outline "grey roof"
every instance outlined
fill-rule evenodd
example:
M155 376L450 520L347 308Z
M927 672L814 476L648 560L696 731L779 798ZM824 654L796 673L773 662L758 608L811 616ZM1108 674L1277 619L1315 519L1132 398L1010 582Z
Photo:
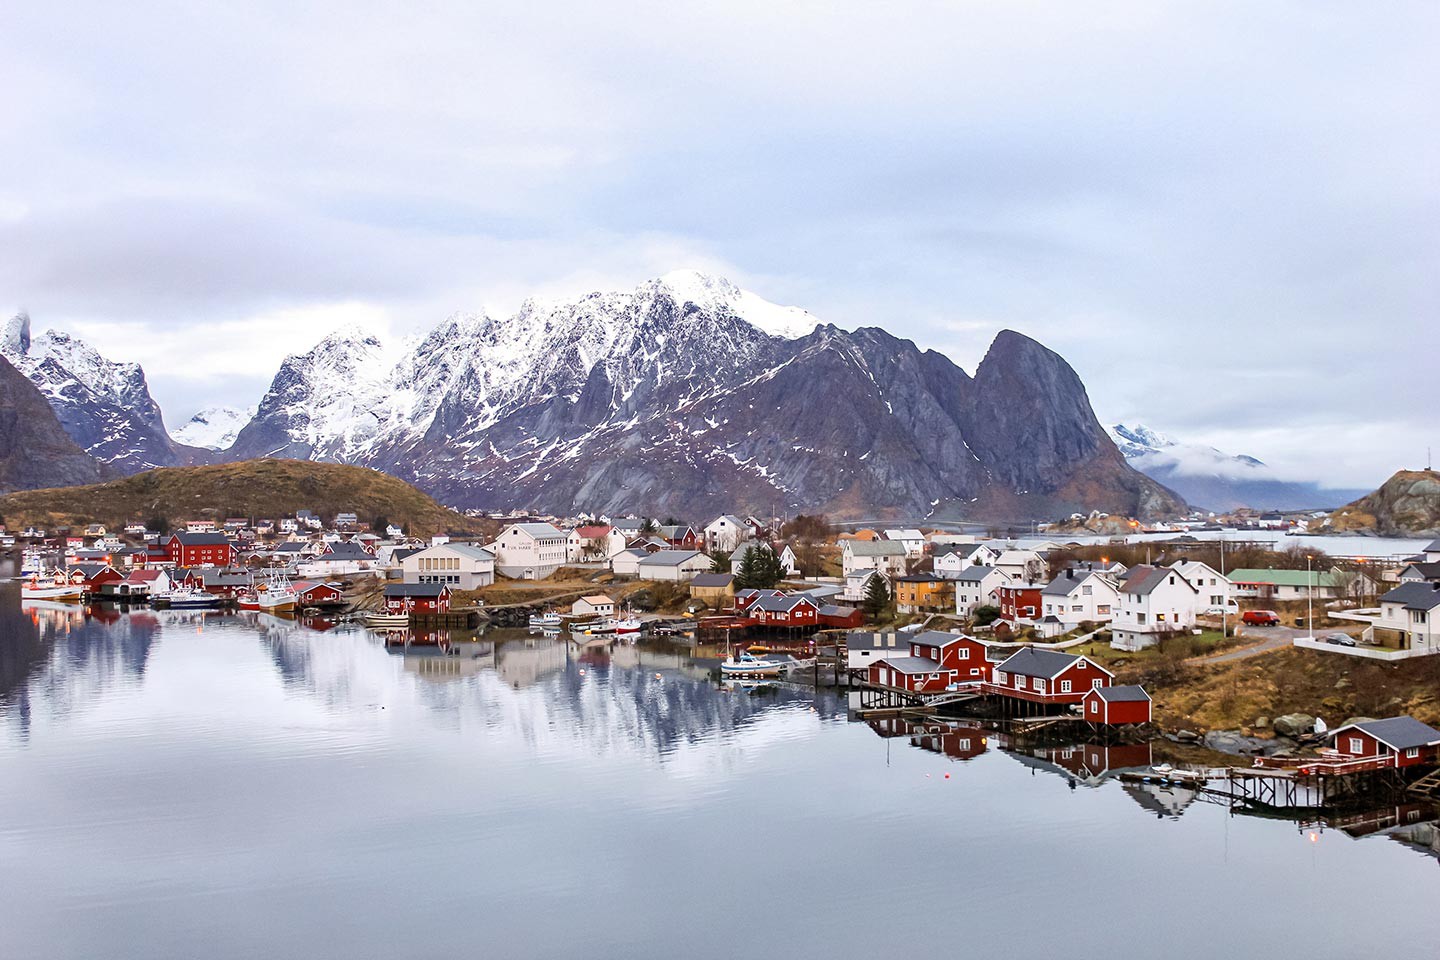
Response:
M703 555L700 551L690 550L661 550L647 556L639 562L641 566L677 566L691 559Z
M734 515L722 515L711 521L711 525L722 520L726 521L736 528L739 528L747 526L744 520Z
M815 606L814 602L811 598L804 596L784 596L780 597L766 596L758 599L750 605L750 609L755 609L776 612L788 612L800 604L805 603Z
M981 583L987 577L993 573L997 572L997 568L992 566L972 565L961 571L956 579L958 581Z
M938 672L941 666L935 661L925 658L909 656L883 658L886 664L902 673L915 674Z
M1061 573L1042 589L1042 595L1055 596L1068 596L1074 589L1082 584L1093 575L1089 572L1070 569Z
M1417 561L1408 564L1401 572L1402 576L1413 573L1427 580L1435 580L1440 579L1440 561Z
M398 548L391 552L391 562L400 562L409 557L421 552L421 548Z
M1409 716L1399 716L1386 719L1360 722L1339 728L1331 733L1332 737L1337 736L1344 730L1359 729L1396 750L1403 750L1440 744L1440 731L1433 728Z
M1167 577L1174 575L1194 592L1198 592L1192 584L1178 572L1169 568L1146 565L1138 565L1129 571L1123 578L1122 592L1135 595L1148 595L1165 582Z
M205 586L248 586L253 582L251 574L247 571L203 570L200 575Z
M372 555L366 551L358 544L346 541L329 544L327 551L317 559L326 560L345 560L366 561L375 559Z
M1049 679L1055 677L1082 658L1061 652L1026 647L1016 652L1002 663L997 665L996 669L1008 673Z
M407 557L418 553L422 553L432 550L448 549L470 559L484 561L488 560L492 561L496 558L493 553L487 549L474 544L451 542L417 550L406 555Z
M1427 611L1440 606L1440 585L1424 582L1404 583L1380 597L1381 603L1399 603L1407 610Z
M840 606L833 604L825 604L820 607L818 612L820 616L833 617L847 617L854 613L856 608Z
M723 588L728 586L733 582L734 578L733 574L717 573L701 573L690 580L691 587L714 588Z
M942 631L926 631L911 637L911 642L921 644L936 646L944 646L960 640L974 639L964 635Z
M537 539L550 538L565 538L566 534L550 523L538 522L516 523L511 526Z
M1437 538L1426 546L1423 551L1424 553L1440 552L1440 538Z
M834 584L824 584L815 586L796 592L809 596L813 599L821 599L833 597L843 592L844 587Z
M853 556L906 556L904 545L896 541L889 541L877 540L873 541L859 540L849 540L844 541Z
M231 541L222 533L190 533L186 532L173 534L186 547L197 546L205 546L228 545Z
M1151 700L1141 685L1119 685L1095 688L1092 692L1107 702L1137 702Z
M387 584L384 590L385 597L437 597L448 588L442 584L435 584L419 583L413 584L402 583L398 584Z
M911 638L894 632L862 631L851 631L846 638L847 647L851 649L880 650L893 650L908 651Z
M273 552L278 553L299 553L304 551L310 545L305 541L286 541L275 546Z

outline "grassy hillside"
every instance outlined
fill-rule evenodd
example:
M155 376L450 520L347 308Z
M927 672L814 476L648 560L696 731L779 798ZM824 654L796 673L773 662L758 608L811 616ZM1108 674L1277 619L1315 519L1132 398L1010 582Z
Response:
M159 515L175 523L188 519L236 517L275 518L309 508L329 520L336 512L349 511L368 523L381 516L416 535L483 532L483 523L450 510L401 480L367 468L296 460L260 459L218 465L159 469L96 485L23 491L0 497L0 513L12 529L32 524L48 528L94 522L115 526L133 520L146 521Z
M1330 529L1340 532L1359 532L1395 536L1435 535L1440 532L1440 471L1399 471L1374 492L1334 512L1330 518Z

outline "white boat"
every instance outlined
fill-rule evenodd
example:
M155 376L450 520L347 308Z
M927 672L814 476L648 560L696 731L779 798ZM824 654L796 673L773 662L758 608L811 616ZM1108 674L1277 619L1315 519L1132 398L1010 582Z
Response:
M201 590L181 587L173 590L160 598L172 609L203 609L219 607L220 598Z
M23 551L19 574L21 578L33 576L43 576L47 568L45 551L32 547L28 547Z
M618 634L637 634L643 631L644 625L643 621L632 616L628 616L615 621L615 632Z
M543 614L531 614L528 619L529 627L534 629L557 628L561 625L562 619L559 613L555 611L549 611Z
M297 606L298 595L288 579L282 571L274 571L270 575L266 583L256 585L254 592L258 607L263 612L272 613L293 612Z
M738 656L732 655L720 665L721 676L730 677L759 676L776 676L785 671L787 664L783 661L759 658L748 652L742 652Z
M57 570L53 575L43 578L37 573L21 584L21 600L80 600L84 591L84 584L71 584L63 570Z
M602 619L586 623L572 624L569 629L572 635L579 635L588 636L614 634L616 630L616 621L608 619Z
M367 626L382 628L402 627L409 624L409 613L394 614L373 612L364 614L364 621Z

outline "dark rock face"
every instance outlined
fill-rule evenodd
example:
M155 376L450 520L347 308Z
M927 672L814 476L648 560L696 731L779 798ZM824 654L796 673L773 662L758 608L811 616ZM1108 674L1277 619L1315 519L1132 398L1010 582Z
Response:
M689 295L655 280L631 294L596 294L562 305L528 304L510 319L456 318L441 325L403 359L384 358L379 343L358 333L334 335L308 353L286 361L254 418L229 452L234 458L275 455L360 463L393 473L452 505L487 509L532 508L561 513L630 511L697 517L724 511L826 511L838 517L945 517L1027 519L1092 509L1149 516L1181 509L1178 498L1128 466L1095 418L1081 380L1061 357L1013 331L999 334L973 379L947 358L873 328L848 331L821 325L805 336L773 335L740 315L730 301Z
M22 314L11 320L0 337L0 352L41 391L52 407L67 435L95 459L126 475L155 467L191 463L209 454L175 444L166 432L160 409L150 395L144 372L138 364L118 364L107 360L86 343L67 334L51 330L32 338L29 318Z
M67 434L46 399L35 386L4 357L0 357L0 492L93 483L105 479L106 473L98 462L83 451Z

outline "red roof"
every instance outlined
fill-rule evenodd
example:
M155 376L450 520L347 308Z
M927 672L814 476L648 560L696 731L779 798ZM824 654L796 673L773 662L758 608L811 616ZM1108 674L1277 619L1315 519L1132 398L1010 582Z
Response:
M610 525L588 525L575 528L577 535L584 539L598 539L607 537L612 528Z
M129 572L127 580L131 581L146 582L158 579L162 571L154 568L137 568Z

